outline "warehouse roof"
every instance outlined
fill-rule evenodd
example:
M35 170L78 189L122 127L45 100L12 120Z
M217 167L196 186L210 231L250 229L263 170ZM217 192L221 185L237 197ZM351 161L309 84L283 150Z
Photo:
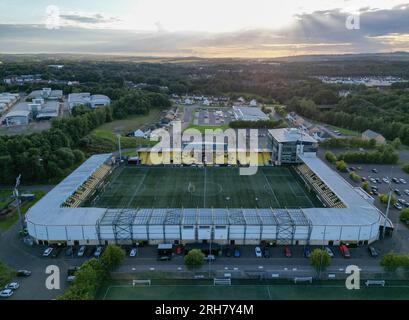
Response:
M276 141L280 143L291 142L296 142L300 141L305 142L317 143L318 142L307 133L302 130L294 128L281 128L279 129L271 129L270 128L269 133Z
M249 107L233 106L233 110L235 117L237 120L250 121L269 120L269 117L260 109L256 107Z
M30 111L26 110L12 110L14 111L10 111L5 117L5 118L16 117L28 117L30 115Z

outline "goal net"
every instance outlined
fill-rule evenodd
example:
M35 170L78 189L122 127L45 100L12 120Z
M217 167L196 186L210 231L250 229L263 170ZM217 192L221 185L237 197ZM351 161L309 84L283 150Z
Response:
M214 278L214 285L231 285L231 279L229 278Z
M151 284L151 280L149 279L145 280L133 280L132 283L133 286L150 286Z
M294 277L294 282L295 284L300 283L306 283L304 282L312 283L313 278L311 277L296 277L295 279Z

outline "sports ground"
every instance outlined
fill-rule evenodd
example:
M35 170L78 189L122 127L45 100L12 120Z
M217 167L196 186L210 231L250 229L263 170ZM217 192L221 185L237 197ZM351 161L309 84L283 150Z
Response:
M165 285L155 284L143 286L138 286L114 284L107 286L101 290L100 299L107 300L409 300L409 286L401 284L382 287L367 287L362 285L360 290L347 290L343 283L336 284L325 284L319 285L309 284L249 285L215 286L210 284L196 285Z
M292 167L259 167L256 175L241 176L237 167L150 167L122 166L114 171L104 188L98 192L86 205L107 208L216 208L300 208L323 207L315 195L307 190Z

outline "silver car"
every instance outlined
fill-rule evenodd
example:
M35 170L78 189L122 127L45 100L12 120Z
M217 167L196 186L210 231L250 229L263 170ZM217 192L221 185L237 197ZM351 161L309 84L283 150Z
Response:
M85 246L81 246L78 251L77 256L80 257L84 256L84 255L86 248Z
M325 247L325 250L331 258L334 257L334 254L331 248L327 247Z

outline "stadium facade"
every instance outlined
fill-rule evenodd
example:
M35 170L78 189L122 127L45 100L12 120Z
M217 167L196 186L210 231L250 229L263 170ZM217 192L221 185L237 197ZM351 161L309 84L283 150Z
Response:
M112 154L95 155L90 158L31 208L26 216L27 228L30 235L40 244L59 243L89 245L114 243L125 244L148 242L152 244L163 243L215 242L221 244L258 244L262 241L280 244L302 245L307 244L312 245L350 243L362 245L374 242L379 238L381 227L393 228L392 224L373 204L369 195L361 190L353 187L317 157L315 153L299 153L300 164L296 165L296 170L304 182L307 188L315 192L324 205L324 208L291 209L221 208L125 208L119 209L84 207L79 207L104 185L107 177L114 172L117 165Z

